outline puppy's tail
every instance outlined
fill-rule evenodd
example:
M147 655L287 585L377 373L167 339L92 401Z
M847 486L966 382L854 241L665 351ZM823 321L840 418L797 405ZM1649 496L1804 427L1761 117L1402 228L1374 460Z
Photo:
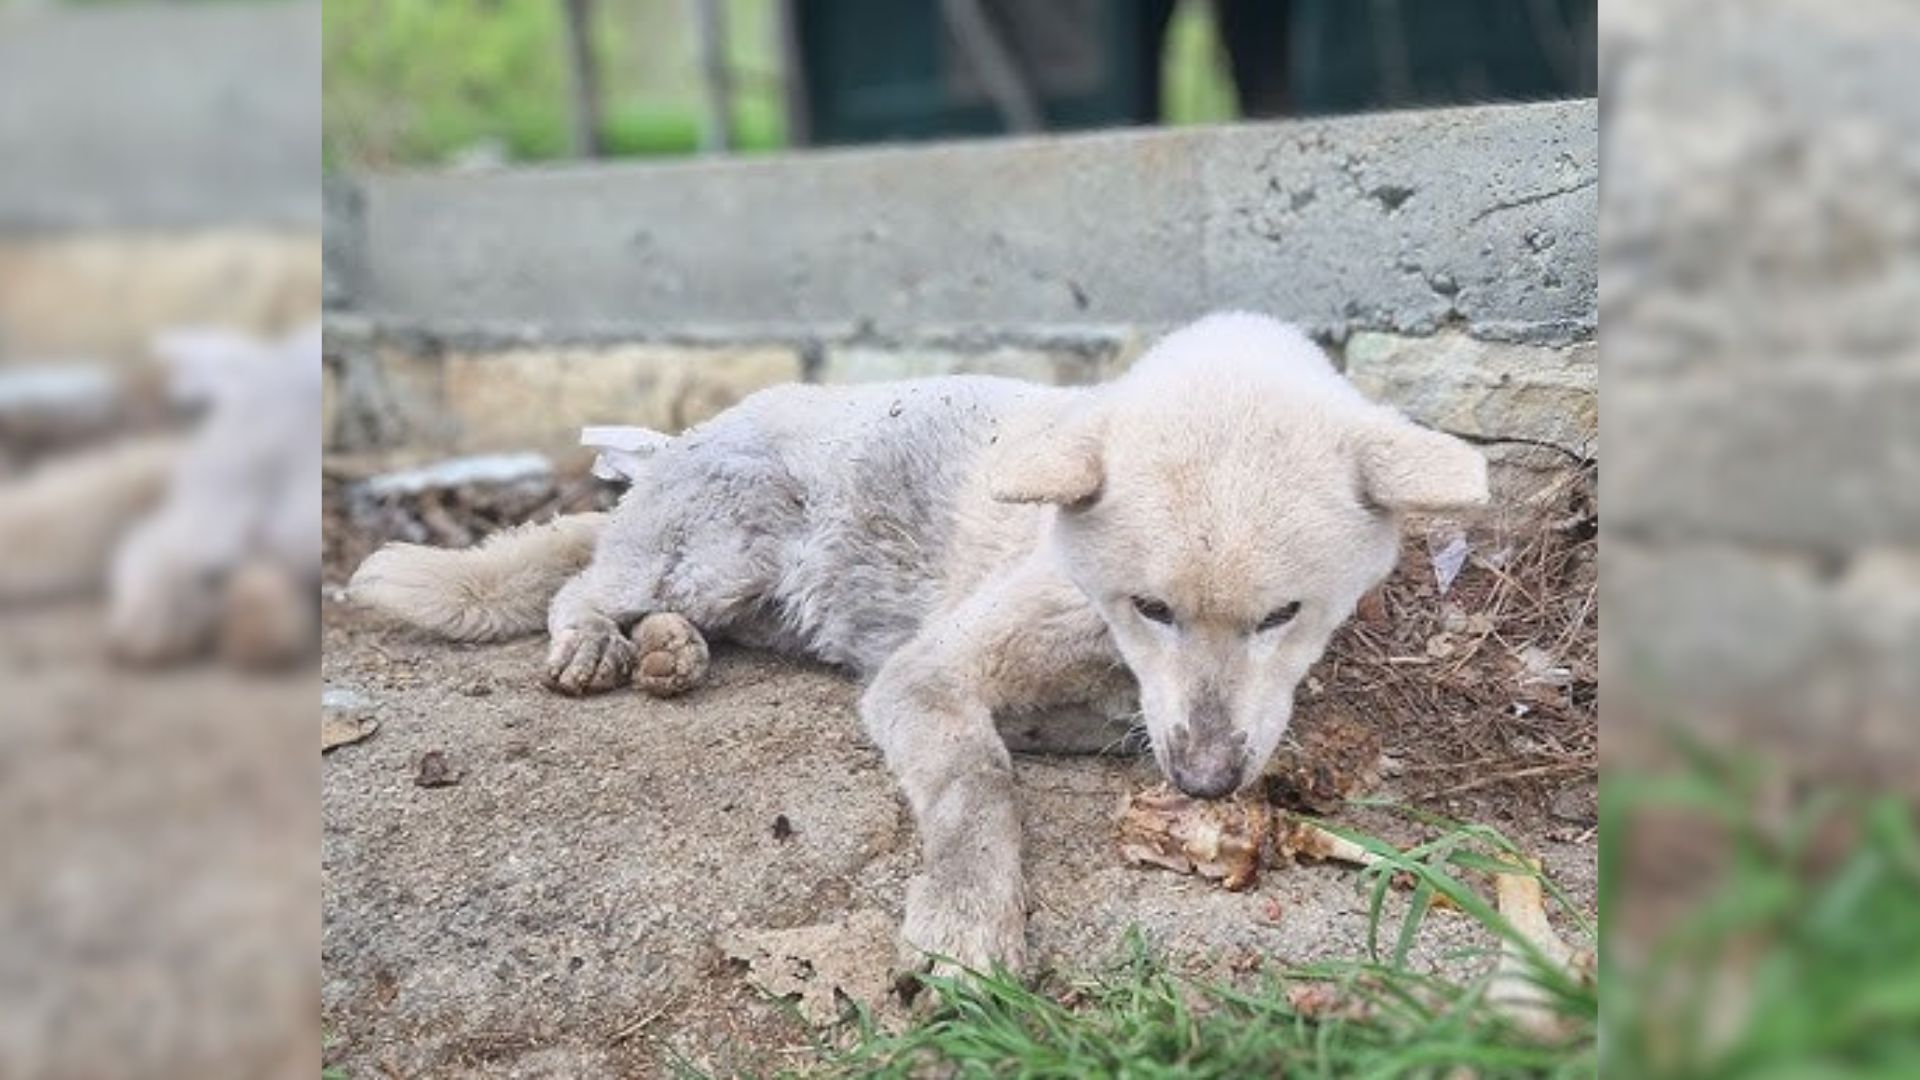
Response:
M355 602L448 639L469 642L494 641L536 632L544 627L548 604L564 583L588 564L608 514L591 513L560 517L549 523L522 526L497 533L470 549L442 549L407 543L389 543L364 561L349 581L349 597Z

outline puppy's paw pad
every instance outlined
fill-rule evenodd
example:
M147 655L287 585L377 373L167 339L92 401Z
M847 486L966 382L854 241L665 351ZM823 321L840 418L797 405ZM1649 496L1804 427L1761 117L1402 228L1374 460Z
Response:
M682 616L672 612L659 612L646 616L634 627L631 637L632 646L638 657L633 670L633 682L636 687L654 696L666 697L683 693L698 684L708 670L710 658L708 644L695 626Z

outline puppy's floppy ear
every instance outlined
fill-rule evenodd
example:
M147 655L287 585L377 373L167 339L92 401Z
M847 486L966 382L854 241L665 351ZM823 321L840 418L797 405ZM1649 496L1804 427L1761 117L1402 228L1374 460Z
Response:
M1459 438L1416 425L1392 413L1370 422L1359 437L1358 454L1361 478L1366 498L1375 505L1394 511L1454 511L1484 506L1489 498L1486 464L1481 452Z
M1104 479L1101 442L1105 427L1104 418L1092 401L1080 397L1035 402L1004 419L986 460L990 495L997 501L1011 503L1043 503L1068 506L1087 502L1097 496Z

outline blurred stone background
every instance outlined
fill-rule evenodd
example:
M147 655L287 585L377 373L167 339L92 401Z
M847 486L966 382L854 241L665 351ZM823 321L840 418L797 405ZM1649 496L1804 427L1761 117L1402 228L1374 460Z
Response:
M312 1075L318 1055L319 816L311 737L318 683L314 667L254 678L209 665L165 672L134 671L109 660L99 584L55 597L0 596L0 1036L0 1074L8 1077ZM191 428L152 349L155 333L195 326L274 334L314 320L321 304L320 6L317 2L181 5L59 5L24 1L0 5L0 493L5 586L34 585L26 559L66 534L58 520L99 511L42 480L67 461Z
M1920 42L1920 10L1899 2L1667 4L1626 0L1608 5L1602 23L1605 179L1601 229L1607 360L1603 553L1605 709L1609 749L1623 764L1667 727L1684 726L1765 756L1788 771L1920 790L1920 321L1920 105L1910 59Z
M0 321L0 365L61 362L127 366L143 360L153 332L182 325L218 324L267 334L311 318L320 300L319 3L21 6L0 9L0 72L5 72L6 106L0 114Z

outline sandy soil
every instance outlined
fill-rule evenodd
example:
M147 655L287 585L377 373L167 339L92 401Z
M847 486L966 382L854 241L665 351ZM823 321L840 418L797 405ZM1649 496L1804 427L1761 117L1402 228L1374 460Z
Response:
M773 1001L758 985L793 983L842 981L853 996L884 999L904 885L918 863L911 823L878 756L861 737L852 685L836 673L722 647L707 685L683 698L661 702L630 691L590 700L561 699L536 685L541 641L472 648L432 642L329 601L324 607L326 711L378 721L376 733L323 759L323 1013L330 1061L359 1076L664 1076L678 1058L718 1072L804 1065L809 1033L794 1005ZM1123 798L1157 779L1149 762L1131 759L1023 757L1017 764L1032 894L1031 942L1038 965L1084 971L1115 955L1135 925L1192 971L1224 975L1259 961L1286 964L1364 954L1367 898L1356 870L1310 864L1266 875L1255 889L1234 895L1197 879L1121 863L1112 824ZM1562 787L1465 805L1535 851L1591 914L1595 848ZM1414 963L1432 969L1459 947L1487 942L1459 916L1437 911L1420 937ZM1364 707L1332 689L1302 702L1300 726L1330 709ZM458 783L420 787L421 759L439 750ZM1417 758L1416 731L1381 731L1388 757ZM1410 840L1404 823L1348 811L1338 819ZM835 1000L830 986L801 1003L817 1013Z

